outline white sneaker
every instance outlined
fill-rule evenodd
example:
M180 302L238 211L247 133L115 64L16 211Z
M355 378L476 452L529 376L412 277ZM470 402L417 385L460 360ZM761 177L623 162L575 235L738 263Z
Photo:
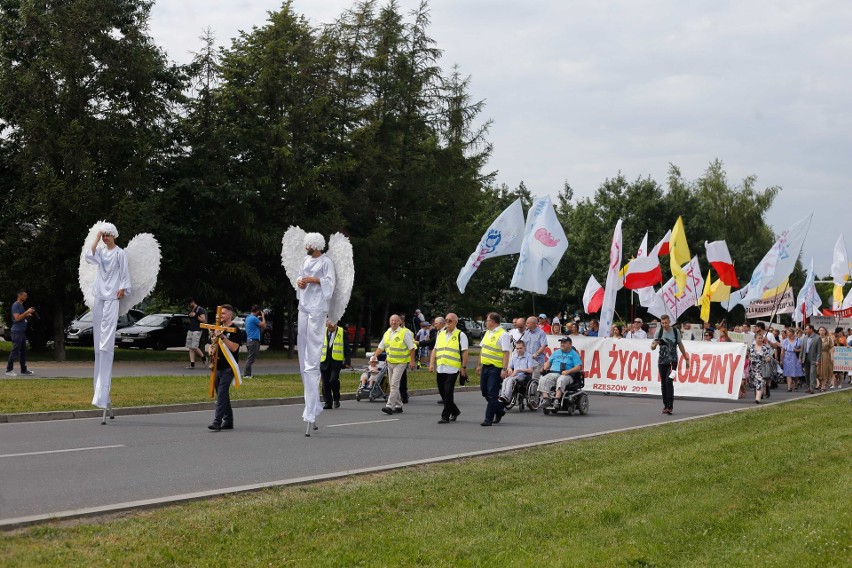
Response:
M243 375L242 379L251 379L253 378L252 375Z
M18 375L13 371L6 371L5 374L7 376L13 377Z

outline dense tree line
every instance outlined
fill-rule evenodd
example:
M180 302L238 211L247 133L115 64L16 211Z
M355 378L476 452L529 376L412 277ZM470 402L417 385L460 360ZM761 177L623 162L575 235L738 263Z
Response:
M0 0L0 246L0 293L5 301L24 285L48 322L58 358L63 356L62 325L82 306L76 274L80 248L88 227L101 218L115 222L121 232L120 244L140 231L152 231L162 243L163 261L154 305L179 305L192 294L204 305L261 303L275 309L279 339L296 303L279 262L280 238L290 224L328 235L339 230L353 240L357 277L346 321L378 331L392 311L458 312L478 316L493 307L512 312L576 306L589 273L601 274L614 221L625 217L625 244L638 243L647 228L656 240L683 214L696 253L704 240L727 238L743 278L773 241L763 218L778 188L757 190L752 177L733 187L717 161L695 182L687 182L673 165L666 189L648 178L627 182L621 175L603 182L593 199L575 200L567 181L559 194L558 211L570 240L569 251L551 281L552 294L540 299L508 288L515 258L485 262L462 297L454 279L485 228L504 207L520 196L528 207L534 194L556 189L499 186L485 166L491 150L482 101L471 100L470 79L458 68L441 69L441 51L430 37L427 3L404 15L395 0L358 2L334 21L315 29L286 2L263 23L219 48L211 32L203 33L195 59L186 66L173 65L146 32L152 2L143 0L78 0L58 3Z

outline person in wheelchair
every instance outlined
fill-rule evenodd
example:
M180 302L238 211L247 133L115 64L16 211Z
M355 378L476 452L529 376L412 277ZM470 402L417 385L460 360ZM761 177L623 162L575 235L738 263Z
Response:
M531 355L526 352L526 347L524 341L519 339L515 343L515 351L510 359L509 366L509 375L503 380L501 392L499 399L504 405L511 401L516 385L520 382L521 385L526 384L527 379L532 375L535 362Z
M582 387L582 361L578 352L573 347L571 337L563 337L559 339L560 345L560 350L553 352L548 360L542 368L542 376L538 388L541 399L541 406L549 405L550 393L556 387L554 407L558 409L561 404L563 395L567 392L575 391Z

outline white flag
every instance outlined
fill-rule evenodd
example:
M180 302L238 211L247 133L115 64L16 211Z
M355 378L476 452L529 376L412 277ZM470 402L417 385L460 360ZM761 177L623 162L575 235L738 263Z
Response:
M485 232L475 250L470 256L457 277L457 285L461 293L463 293L471 277L483 261L487 259L520 252L524 227L523 209L519 198L503 211L492 223Z
M850 290L846 297L845 297L841 307L841 309L847 309L851 307L852 307L852 289L850 289Z
M765 291L779 286L792 273L799 255L812 218L812 214L796 223L782 233L772 247L755 268L749 283L749 293L741 302L746 305L756 299L760 299Z
M604 290L593 275L591 274L586 286L583 297L583 301L584 311L588 314L595 313L601 309L603 300Z
M843 286L850 277L850 271L847 251L843 235L841 234L836 242L833 253L833 262L831 266L831 274L835 285L839 286Z
M815 277L812 258L805 282L797 297L795 309L792 316L793 320L797 322L802 322L805 314L809 316L821 314L818 308L822 305L822 301L814 285Z
M621 281L620 270L622 258L622 221L620 218L617 223L612 237L609 260L609 265L608 269L600 320L599 333L599 337L609 337L614 317L614 311L617 292L620 287Z
M728 300L720 303L729 312L739 305L742 304L749 293L749 285L747 284L742 288L732 292Z
M534 201L528 213L520 255L511 283L513 287L541 294L547 294L549 278L555 270L561 258L568 247L568 242L563 229L557 217L549 196Z
M654 300L649 308L649 312L660 318L664 313L669 315L673 324L689 308L695 306L704 286L704 279L697 256L692 258L690 262L681 267L686 275L686 280L683 294L677 298L677 285L675 279L671 278L656 294Z

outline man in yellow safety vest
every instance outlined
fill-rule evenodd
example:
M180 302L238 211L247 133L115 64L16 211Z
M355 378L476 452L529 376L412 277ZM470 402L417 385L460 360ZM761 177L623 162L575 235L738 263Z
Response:
M467 377L468 340L465 334L457 329L458 317L455 313L448 313L445 319L446 327L436 335L435 346L430 356L429 372L437 372L437 380L443 400L444 406L439 424L446 424L455 420L460 415L460 411L454 401L454 391L456 379L460 375Z
M413 371L416 366L416 347L413 334L410 330L402 326L402 319L394 313L389 320L390 326L383 336L371 360L376 360L382 352L388 352L386 361L390 378L390 392L386 406L381 409L387 414L400 413L404 412L402 406L403 402L400 390L400 382L407 365Z
M326 324L326 330L323 345L320 367L324 405L323 409L340 408L340 382L339 378L340 372L350 354L350 349L347 335L343 328L327 319Z
M485 323L487 330L482 339L480 345L481 349L479 363L477 370L480 375L480 384L482 395L487 401L485 418L480 426L490 426L494 423L499 423L505 413L499 400L500 389L504 378L508 375L509 356L512 351L511 339L507 331L500 326L500 316L495 312L491 312L486 317Z

